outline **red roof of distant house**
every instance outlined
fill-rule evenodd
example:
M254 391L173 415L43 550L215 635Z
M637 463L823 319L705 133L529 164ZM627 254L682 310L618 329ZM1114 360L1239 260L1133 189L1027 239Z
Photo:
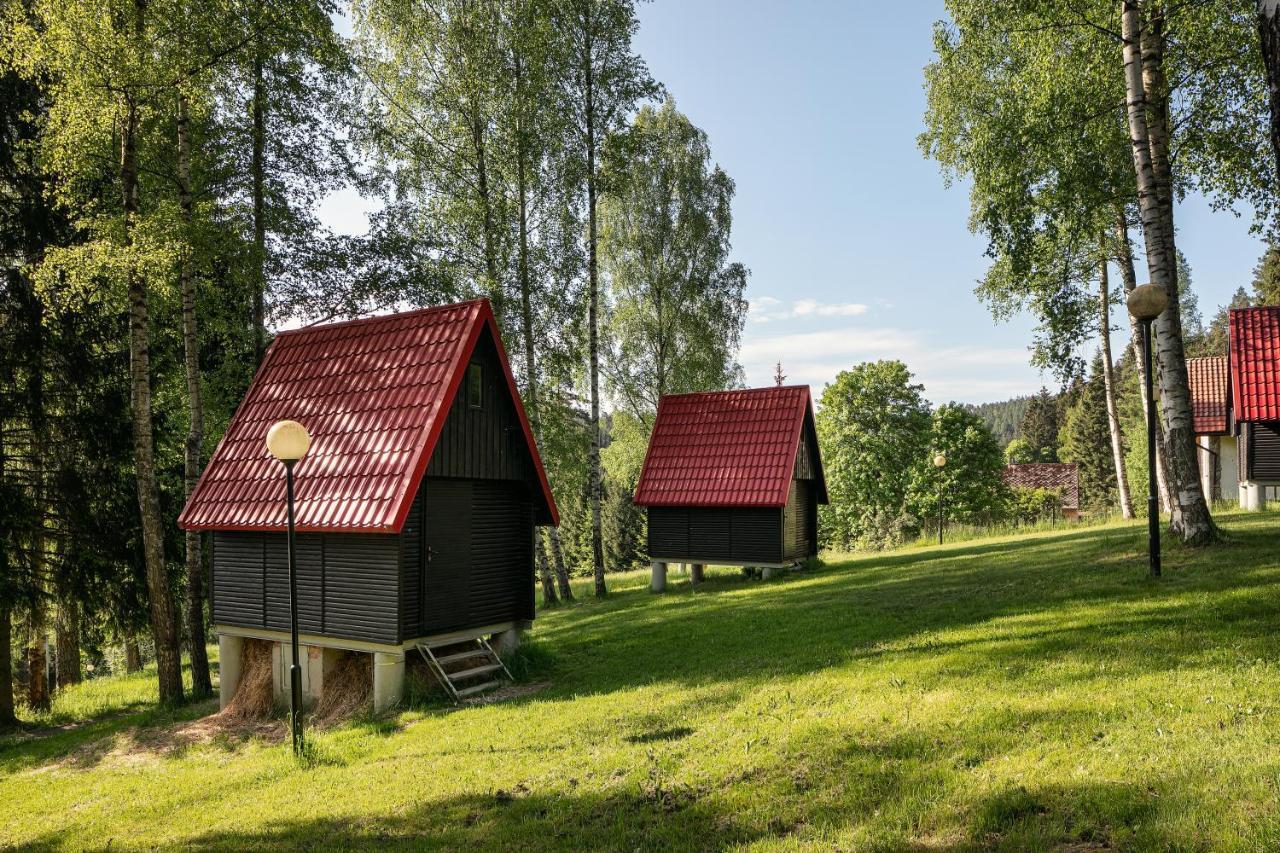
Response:
M1079 509L1079 482L1077 465L1073 463L1023 463L1006 465L1001 477L1008 486L1026 488L1059 490L1062 495L1062 508L1067 509Z
M1280 307L1259 307L1230 310L1229 324L1232 396L1236 419L1243 422L1280 421Z
M487 300L476 301L282 332L276 337L178 521L184 529L284 530L286 522L284 469L265 449L265 434L280 419L296 419L311 431L312 447L295 468L297 530L317 532L399 532L404 522L476 343L486 327L492 334L553 523L557 521L555 504Z
M1193 410L1193 428L1196 435L1226 434L1229 430L1229 383L1228 358L1223 356L1186 359Z
M739 506L780 507L786 504L805 422L813 423L809 386L789 386L663 396L661 400L634 501L637 505L720 507ZM819 459L814 459L822 503L826 500Z

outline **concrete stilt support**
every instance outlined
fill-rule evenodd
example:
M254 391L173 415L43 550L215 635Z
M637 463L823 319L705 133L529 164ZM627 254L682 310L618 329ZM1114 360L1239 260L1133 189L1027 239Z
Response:
M490 642L495 651L499 656L504 658L513 653L518 649L521 643L521 634L518 628L512 627L491 637Z
M226 634L218 634L219 650L219 692L220 708L224 708L228 705L235 693L241 678L242 664L243 638Z
M651 566L651 591L658 593L665 591L667 572L667 563L660 561L652 561Z
M373 664L373 702L375 712L381 712L398 704L402 700L405 671L405 657L403 653L375 652Z
M761 580L768 580L772 578L775 570L770 567L762 567L761 572Z
M1264 487L1252 482L1245 481L1239 484L1240 507L1248 511L1261 511L1265 509Z
M691 583L695 585L704 582L704 572L705 568L704 564L699 564L695 563L691 565Z

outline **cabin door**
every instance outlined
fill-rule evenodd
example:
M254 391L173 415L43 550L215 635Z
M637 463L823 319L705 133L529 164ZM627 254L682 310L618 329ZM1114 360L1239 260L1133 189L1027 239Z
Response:
M470 607L472 520L472 497L473 485L472 481L426 477L423 481L423 551L421 564L423 572L422 620L426 635L433 635L467 627Z

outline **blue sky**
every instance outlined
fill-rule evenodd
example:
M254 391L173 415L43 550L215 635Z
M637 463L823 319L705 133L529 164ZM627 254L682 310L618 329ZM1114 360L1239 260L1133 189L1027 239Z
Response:
M960 184L946 189L936 163L923 158L916 144L925 106L921 70L931 57L933 22L943 16L942 2L766 2L762 0L662 0L641 6L636 48L685 113L709 134L714 157L735 181L733 257L749 266L751 308L740 357L750 385L771 384L774 364L780 359L790 382L810 383L817 392L841 370L860 361L897 357L909 365L933 402L983 402L1033 392L1051 380L1028 365L1029 316L996 326L972 289L986 267L983 241L967 231L967 190ZM1203 199L1191 198L1178 210L1179 244L1191 264L1194 287L1206 312L1227 301L1237 286L1248 283L1263 245L1248 233L1249 219L1211 211ZM344 192L321 205L320 218L341 232L362 230L366 204Z

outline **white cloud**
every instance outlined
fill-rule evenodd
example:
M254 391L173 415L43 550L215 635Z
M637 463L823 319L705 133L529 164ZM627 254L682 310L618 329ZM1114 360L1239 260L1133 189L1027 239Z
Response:
M996 400L1033 392L1043 383L1039 372L1028 364L1028 353L1023 349L974 346L940 346L921 333L889 328L869 328L848 327L805 333L747 336L739 356L750 386L771 385L775 365L780 361L788 384L810 384L816 395L840 372L860 362L888 359L901 360L915 374L915 381L925 386L925 396L936 404L950 401L973 402Z
M806 317L843 317L864 315L867 311L869 306L859 303L823 303L811 298L795 300L788 306L784 301L774 297L762 296L751 300L749 307L749 319L756 323L767 323L772 321Z

